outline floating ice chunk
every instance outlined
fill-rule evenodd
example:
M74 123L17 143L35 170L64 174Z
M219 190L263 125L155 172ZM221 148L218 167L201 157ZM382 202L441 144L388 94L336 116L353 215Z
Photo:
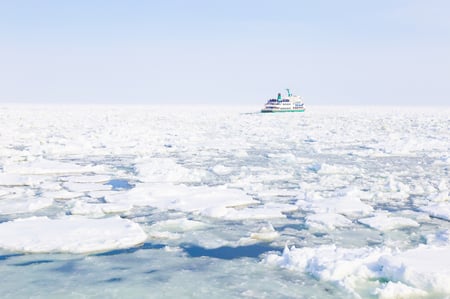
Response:
M409 186L401 182L397 181L393 175L391 175L390 177L389 175L389 180L387 184L386 185L387 190L393 192L398 192L403 193L408 195L410 193L410 189Z
M75 215L83 215L95 217L101 217L105 215L104 214L125 212L131 210L132 206L126 203L89 203L81 201L77 201L74 205L70 210L71 213Z
M239 158L243 158L248 157L248 153L247 151L242 149L239 149L235 151L234 154L235 156Z
M241 173L237 176L232 177L235 185L247 189L260 190L263 185L265 187L274 184L271 182L289 181L293 179L293 171L287 171L275 170L269 173L266 168L253 167L250 169L241 168Z
M385 231L390 230L406 227L419 227L420 225L419 223L409 218L389 216L387 213L381 213L372 217L364 218L358 220L358 222L366 225L370 227L381 231Z
M82 253L104 251L131 247L142 243L146 240L147 236L139 225L129 220L120 218L119 216L99 219L91 219L78 216L69 216L58 219L50 219L46 217L34 217L22 219L18 219L8 222L0 223L0 247L7 250L29 252L63 252Z
M6 190L4 190L0 189L0 197L4 196L8 194L10 193Z
M279 235L279 234L269 222L267 225L260 228L258 232L252 233L250 234L250 238L253 239L267 242L268 241L272 241L280 236Z
M78 192L71 192L67 190L61 189L63 190L55 191L47 191L43 193L44 196L55 199L56 200L67 200L84 196L84 193Z
M330 281L335 281L339 283L350 283L351 276L358 276L367 278L373 276L368 266L372 263L377 261L381 255L391 252L387 249L382 250L369 247L352 249L342 248L338 248L334 245L325 245L313 248L308 247L300 248L291 247L290 249L286 246L281 256L277 254L270 254L266 256L264 262L276 265L296 271L307 272L319 279Z
M217 165L212 168L212 170L213 172L218 175L227 175L231 173L232 172L232 168L224 166L220 164Z
M418 209L430 215L430 216L450 221L450 204L447 202L439 202L435 203L430 203L426 206L421 207Z
M346 227L352 225L352 221L340 214L334 213L321 213L319 214L311 214L306 217L306 225L311 228L320 229L333 229L337 228Z
M76 183L104 183L109 181L112 177L109 175L83 175L81 176L70 176L63 179L66 180L66 181Z
M84 193L88 196L92 198L100 199L101 198L105 198L110 195L119 194L123 193L119 191L107 190L97 190L95 191L91 191Z
M336 189L344 187L348 185L348 181L352 179L348 179L348 175L334 174L327 174L329 175L324 175L319 178L319 184L322 188L329 189Z
M316 166L315 168L318 174L352 174L359 173L360 171L361 170L353 166L336 165L332 165L324 163L319 166Z
M423 186L418 183L416 185L412 186L411 187L411 194L421 195L425 193L425 190Z
M427 235L426 238L427 244L432 245L441 246L445 246L450 245L450 232L447 230L437 231L436 233Z
M250 237L244 237L240 239L237 243L237 245L242 246L250 245L262 242L271 242L278 238L280 235L269 222L267 224L262 226L255 232L251 232L249 236Z
M450 165L450 157L443 157L439 155L438 154L438 159L436 159L433 163L433 165L438 166L445 166ZM430 156L432 156L431 154Z
M204 223L199 221L190 220L186 218L180 218L178 219L172 219L158 222L152 225L149 230L149 237L167 239L172 239L172 240L181 238L181 233L202 229L208 226Z
M393 252L388 248L339 248L334 245L324 245L316 248L290 248L286 247L282 254L269 254L264 258L264 262L297 271L306 272L321 280L334 282L342 286L351 292L357 294L357 286L366 285L367 288L376 288L367 291L385 296L392 295L403 299L405 295L411 293L421 295L440 294L444 298L443 294L450 295L450 247L437 247L425 245L403 252ZM404 288L401 284L388 286L380 283L376 286L367 282L377 280L390 281L403 284Z
M111 202L125 202L137 206L152 206L164 211L173 210L192 212L206 216L222 218L230 212L234 210L233 207L240 207L260 202L253 199L242 190L232 189L228 189L224 187L209 187L205 186L191 187L183 185L161 184L138 184L135 188L121 194L105 196L106 201Z
M251 207L242 208L236 209L231 207L221 206L212 207L203 211L201 214L205 216L216 218L220 218L228 220L264 219L283 218L287 218L283 213L296 211L298 207L294 205L284 204L268 203L268 204Z
M391 255L382 256L378 262L380 266L382 276L394 281L400 281L415 288L421 289L433 293L438 293L450 295L450 247L438 247L422 245L417 248Z
M138 160L136 165L136 169L139 175L139 180L146 182L164 183L167 182L200 182L205 173L201 171L197 170L191 170L180 165L176 163L173 159L167 158L151 158L153 159Z
M449 192L447 191L437 192L439 193L430 194L428 197L428 199L434 202L448 202L450 197L449 196Z
M296 157L296 159L297 163L304 164L308 164L313 163L313 159L302 157Z
M156 239L177 240L183 237L181 233L165 231L151 231L149 232L148 233L149 237L155 239Z
M406 285L401 282L394 282L390 281L382 287L376 289L374 293L380 299L406 299L414 298L416 299L428 297L428 293L420 289L414 288L410 286Z
M6 164L4 167L4 171L8 173L17 174L70 174L74 173L97 172L106 171L102 166L82 166L77 164L50 160L38 159L30 162L15 163L13 164Z
M272 153L268 154L268 157L272 158L276 160L287 161L292 161L292 162L297 160L296 156L294 154L287 152L289 153Z
M314 212L318 214L330 213L347 215L351 216L356 215L360 216L365 215L372 213L373 209L371 206L364 203L358 198L349 196L339 196L341 197L327 198L322 198L314 199L308 198L305 200L299 200L297 203L301 209Z
M82 183L68 182L63 184L63 187L67 188L69 191L76 192L83 192L98 191L102 191L111 190L112 186L107 184L95 183Z
M31 198L8 198L0 200L0 214L13 214L26 213L33 212L38 210L53 205L53 199L46 197L33 197Z
M441 192L447 192L447 195L449 190L448 185L448 177L447 180L443 179L442 178L438 186L438 190Z
M287 190L275 188L271 189L267 189L267 186L262 185L260 190L259 188L258 191L258 196L259 198L263 198L267 201L273 200L273 197L281 196L286 197L290 197L292 198L299 197L298 190L294 189L289 189Z
M50 176L47 176L49 177L39 175L38 177L42 178L42 182L35 186L42 190L45 190L50 192L54 192L59 191L62 189L61 182L54 181L55 178Z
M0 186L25 186L29 184L29 179L23 176L15 174L4 173L0 173Z
M201 229L205 228L207 225L204 223L199 221L191 220L190 220L186 218L181 218L177 219L171 219L163 221L158 222L152 225L150 228L156 230L163 230L179 232L183 232Z

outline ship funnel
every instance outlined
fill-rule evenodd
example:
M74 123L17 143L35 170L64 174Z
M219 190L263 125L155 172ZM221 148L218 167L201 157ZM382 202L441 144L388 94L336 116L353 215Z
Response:
M279 102L283 101L282 100L281 93L278 93L277 100Z

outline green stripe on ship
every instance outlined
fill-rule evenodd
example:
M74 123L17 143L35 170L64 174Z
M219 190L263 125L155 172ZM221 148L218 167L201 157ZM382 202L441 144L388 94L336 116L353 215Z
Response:
M261 113L273 113L288 112L304 112L305 110L306 109L298 110L263 110L265 109L261 110Z

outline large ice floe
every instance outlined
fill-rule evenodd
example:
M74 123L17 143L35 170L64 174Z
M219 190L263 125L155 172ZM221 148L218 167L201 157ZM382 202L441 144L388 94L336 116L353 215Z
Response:
M259 114L257 108L125 106L0 106L0 272L2 279L2 298L210 298L450 298L450 110L446 108L338 107L311 107L303 114Z
M73 216L56 219L50 219L47 217L34 217L18 219L0 224L0 247L10 250L29 252L68 252L79 253L101 251L131 247L143 243L146 239L146 235L142 229L138 224L126 219L122 219L118 216L99 219L91 219Z
M297 271L305 272L320 280L333 282L343 287L352 295L357 298L377 295L381 298L421 298L429 296L434 298L447 297L450 292L450 251L448 246L441 247L422 245L412 249L401 252L387 248L346 248L333 245L326 245L317 247L290 248L286 246L282 254L268 254L265 259L266 263Z

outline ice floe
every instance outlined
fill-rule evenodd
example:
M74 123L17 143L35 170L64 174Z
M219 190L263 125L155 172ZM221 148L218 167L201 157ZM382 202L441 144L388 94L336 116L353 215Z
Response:
M331 165L324 163L325 164L311 166L320 174L354 174L360 172L361 170L356 167L352 166L336 165Z
M241 190L219 187L197 186L189 187L185 185L159 184L148 184L139 184L134 188L127 192L106 197L106 202L122 202L137 206L148 206L157 208L161 210L175 210L195 213L210 217L224 217L228 214L233 214L237 210L234 208L260 203Z
M82 192L76 192L70 191L63 189L55 191L54 190L48 191L43 192L43 196L47 196L48 197L53 198L56 200L66 200L70 199L77 198L84 196L84 193Z
M381 231L390 230L406 227L419 227L420 225L418 222L412 219L403 217L391 216L386 213L381 213L371 217L358 219L358 222Z
M429 203L428 205L420 207L420 210L428 214L433 217L440 218L445 220L450 221L450 206L449 202L445 202Z
M0 223L0 248L14 251L27 252L65 252L82 253L104 251L116 249L132 247L142 243L146 240L147 236L139 225L129 220L120 218L119 216L97 219L92 219L75 216L67 216L67 217L56 219L51 219L47 217L33 217L21 219L21 218L8 222Z
M213 172L218 175L227 175L231 173L232 172L232 168L224 166L224 165L219 164L215 166L212 169Z
M105 171L105 168L101 166L82 166L74 163L70 163L51 160L41 159L37 159L30 162L25 162L14 164L9 163L4 165L4 169L5 173L16 174L63 174L82 173L86 173L98 171Z
M176 284L197 289L197 282L204 281L205 293L227 298L245 295L257 297L353 298L449 298L447 269L450 223L449 192L450 138L448 109L399 109L376 107L311 107L306 114L263 115L258 113L243 113L244 107L220 108L185 107L183 111L159 107L101 106L97 107L11 106L0 108L0 246L4 255L0 255L1 275L12 280L2 286L13 297L44 296L40 283L36 285L36 276L48 275L42 283L72 293L83 286L93 293L83 293L79 296L99 295L96 288L111 290L111 294L141 297L152 287L163 295ZM72 286L54 284L55 261L62 256L70 266L61 266L75 282ZM60 255L53 252L111 251L99 256ZM277 251L286 241L297 246L288 248L281 254ZM15 256L22 252L42 252L44 254ZM143 242L142 250L127 249ZM189 246L201 252L199 260ZM109 277L97 283L98 275ZM186 276L196 283L186 283ZM23 280L26 288L17 284Z
M220 206L212 207L204 211L202 214L206 216L228 220L241 220L254 219L252 220L261 219L285 218L285 213L296 211L298 208L297 206L288 204L275 204L267 203L269 204L260 205L253 207L240 208L236 208L224 206Z
M280 235L269 222L267 225L260 227L260 228L257 232L253 232L249 235L251 240L262 241L267 242L272 241L279 237Z
M414 288L405 284L401 282L394 282L390 281L380 288L376 288L373 294L378 296L379 299L383 299L404 298L404 299L411 298L417 298L415 299L423 298L427 298L428 293L420 289Z
M377 294L382 298L411 298L408 296L439 296L450 295L450 247L438 247L422 245L417 248L401 252L396 252L386 248L339 248L334 245L324 245L316 248L305 247L305 248L286 247L281 255L275 254L269 254L265 257L264 262L271 265L275 265L295 271L305 272L321 280L335 283L344 287L349 293L358 298L365 297L370 294Z
M150 235L148 236L154 238L171 239L177 239L181 238L181 233L205 228L208 225L199 221L191 220L184 218L180 218L176 219L171 219L163 221L160 221L150 226L148 234Z
M347 227L352 225L352 221L340 214L334 213L322 213L318 214L311 214L306 217L306 225L312 228L317 229L322 229L329 230L342 227Z
M27 177L20 175L14 174L10 174L0 173L0 186L25 186L29 184L29 180Z
M62 186L71 192L76 192L78 193L83 192L98 191L102 191L111 190L112 186L111 185L96 183L82 183L69 182L62 184Z
M426 244L434 245L439 246L443 246L450 245L450 231L448 230L441 230L434 233L430 234L426 236Z
M188 169L177 163L173 159L165 158L152 158L148 159L140 159L136 160L136 169L139 175L140 180L144 182L164 183L169 182L197 182L201 181L202 176L204 176L204 172L198 171L193 171Z
M102 217L106 214L118 213L122 212L126 212L132 209L132 206L126 203L93 203L80 201L76 201L70 209L71 214L78 215L82 215L94 217Z
M418 289L437 294L445 294L450 295L450 246L438 247L422 245L417 248L391 255L381 256L377 263L380 267L380 271L381 275L393 281L399 281Z
M54 199L46 197L34 197L28 198L24 198L8 198L0 200L0 215L16 214L27 213L33 212L52 205Z
M105 183L112 179L113 178L109 175L79 175L77 176L68 176L63 178L65 182L66 181L74 183Z
M300 208L306 211L310 211L318 214L323 213L332 213L345 215L350 216L360 216L367 215L373 212L373 208L369 205L362 202L359 198L351 196L337 196L330 198L309 198L306 200L300 200L296 203Z

